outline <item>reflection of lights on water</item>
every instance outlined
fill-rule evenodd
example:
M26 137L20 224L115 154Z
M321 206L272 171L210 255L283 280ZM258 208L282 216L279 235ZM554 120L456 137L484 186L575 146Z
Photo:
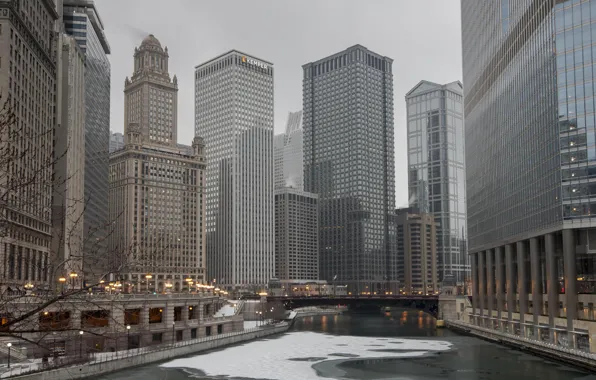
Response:
M321 329L323 332L327 332L327 316L325 315L324 314L321 318Z
M334 322L337 322L338 320L338 315L337 314L333 316L335 317L333 318Z
M419 328L423 328L424 326L423 320L422 316L419 316L418 319L418 326Z

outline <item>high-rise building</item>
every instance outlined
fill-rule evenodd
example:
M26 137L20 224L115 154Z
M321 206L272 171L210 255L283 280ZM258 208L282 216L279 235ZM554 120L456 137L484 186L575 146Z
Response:
M285 133L274 136L275 174L275 188L278 189L286 187L290 187L303 190L303 178L304 173L303 164L303 141L302 118L302 111L289 112Z
M396 273L391 273L389 262L395 251L395 206L393 104L392 59L377 54L360 45L356 45L343 51L303 66L304 190L319 194L320 226L320 278L329 281L335 278L355 293L381 293L390 290L395 282Z
M318 199L318 195L291 188L284 188L275 190L275 277L283 282L287 282L319 279L319 252Z
M400 285L400 292L407 294L435 294L438 289L437 256L437 224L433 215L425 213L413 207L396 210L397 218L396 222L397 254L397 268Z
M54 173L52 215L52 259L60 276L72 273L82 274L83 262L84 192L85 154L85 57L75 40L71 36L64 35L59 38L62 45L59 51L59 64L56 113L57 123L54 134Z
M208 159L207 178L207 226L208 272L210 280L225 287L256 290L263 287L275 275L274 220L273 97L273 64L238 51L232 50L197 66L195 70L195 133L204 137Z
M111 225L108 219L108 183L110 127L110 93L111 67L107 56L110 52L110 47L104 32L104 27L93 0L62 0L64 29L66 33L74 37L85 56L86 67L85 76L85 105L86 109L85 132L85 195L84 228L84 269L91 282L96 281L98 276L104 273L108 264L106 260L107 238L111 230Z
M285 187L284 172L283 174L284 164L284 148L286 137L285 133L281 133L283 134L274 135L274 140L273 144L274 150L274 185L275 189L279 189Z
M468 277L469 267L467 263L466 243L465 164L464 156L463 85L458 81L442 85L426 81L422 81L406 94L408 147L408 181L410 206L418 208L424 213L431 213L437 220L439 278L449 273L462 285Z
M124 136L122 133L116 132L111 132L110 137L109 148L109 152L112 153L117 150L123 149L125 144L124 141Z
M190 286L189 277L194 284L204 282L205 269L204 218L205 200L204 196L205 176L204 144L200 137L194 137L192 147L177 144L177 96L178 88L176 76L171 78L168 69L168 52L153 35L148 35L134 53L134 71L132 77L125 80L125 148L110 154L110 220L114 220L114 231L110 236L110 263L112 272L122 273L125 280L135 285L137 290L153 289L159 291L169 290L179 291Z
M468 247L472 266L473 304L472 323L536 339L583 348L590 347L590 332L594 329L594 305L596 262L596 201L596 187L590 182L596 170L594 82L596 78L592 66L596 61L595 37L596 1L516 1L484 2L464 0L462 6L463 69L465 108Z
M3 35L0 40L3 62L0 68L1 109L0 114L0 133L3 143L0 149L0 198L4 200L2 212L2 224L0 228L0 277L2 281L0 292L4 292L7 285L31 283L40 286L51 281L54 274L50 267L52 188L53 156L53 131L55 127L55 105L57 68L56 63L59 50L55 36L55 24L59 15L53 2L44 1L33 7L21 8L22 1L1 1L0 6L0 27Z

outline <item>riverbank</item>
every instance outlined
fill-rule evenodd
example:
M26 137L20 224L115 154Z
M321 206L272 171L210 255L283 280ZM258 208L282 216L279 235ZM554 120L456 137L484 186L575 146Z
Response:
M286 332L290 327L291 323L283 322L275 325L264 326L242 331L217 335L186 341L178 342L174 344L147 347L139 350L135 349L110 353L103 353L82 364L32 373L30 369L24 368L16 368L12 371L0 374L0 378L7 378L23 380L48 380L81 379L157 362L228 346Z
M532 339L520 337L516 335L506 333L456 321L446 321L447 327L452 330L461 334L474 336L491 342L507 346L545 358L591 371L596 373L596 355L586 352L578 350L565 348L554 344L538 341Z

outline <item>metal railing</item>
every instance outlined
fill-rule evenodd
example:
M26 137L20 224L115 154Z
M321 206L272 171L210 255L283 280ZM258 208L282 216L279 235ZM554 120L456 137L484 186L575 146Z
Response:
M86 353L80 356L75 355L59 357L55 359L50 358L44 363L40 358L28 363L20 363L12 365L10 369L5 368L5 372L0 372L0 378L7 378L27 374L62 368L74 365L91 365L140 356L161 351L168 351L174 349L208 342L221 340L232 337L253 334L264 331L270 331L274 329L280 332L287 330L289 324L285 322L281 322L276 324L265 325L235 332L230 332L175 342L145 346L147 347L134 348L112 352Z
M447 321L447 324L456 326L465 330L477 330L492 334L497 336L501 336L508 339L516 341L520 343L524 343L528 346L535 345L547 349L592 360L596 361L596 354L573 348L566 347L558 344L547 342L520 336L513 333L494 330L487 328L474 325L457 321Z

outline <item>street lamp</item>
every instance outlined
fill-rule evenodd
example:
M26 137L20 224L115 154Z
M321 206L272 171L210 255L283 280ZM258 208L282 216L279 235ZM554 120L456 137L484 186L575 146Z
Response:
M7 343L6 345L8 348L8 368L10 368L10 354L12 343L8 342L10 343Z
M149 292L149 282L151 278L152 280L152 275L148 273L148 274L145 275L145 278L147 282L147 292Z
M80 344L79 357L82 358L82 340L84 332L82 330L79 332L80 336Z
M127 350L129 349L130 343L130 332L131 326L129 325L126 326L127 332Z
M69 276L71 280L71 285L74 290L74 284L75 280L78 276L78 274L74 271L70 273Z

